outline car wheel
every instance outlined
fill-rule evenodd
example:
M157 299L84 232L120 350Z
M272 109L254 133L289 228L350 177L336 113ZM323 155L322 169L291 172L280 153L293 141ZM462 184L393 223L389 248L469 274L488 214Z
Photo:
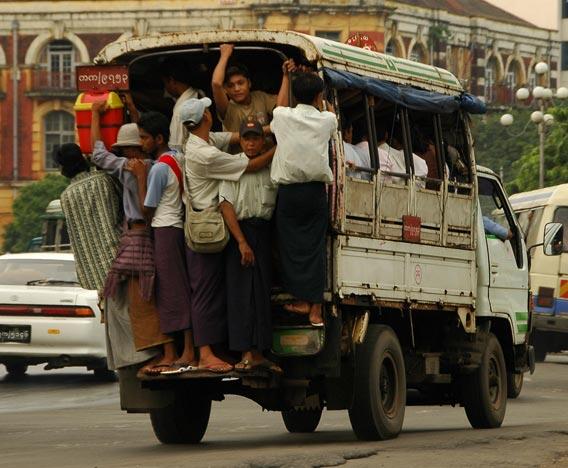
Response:
M523 386L524 378L524 373L520 373L508 372L507 375L507 394L508 398L515 399L520 395Z
M322 409L298 410L291 409L281 412L284 423L288 431L292 433L310 433L315 431L320 421L322 413Z
M211 400L198 398L195 395L187 394L182 397L178 394L174 403L163 408L150 409L150 417L154 434L161 443L166 444L196 444L200 442L204 435L208 425L211 409Z
M490 333L480 366L476 371L469 375L464 376L462 383L462 401L468 420L473 428L496 428L501 426L506 412L507 396L507 374L504 357L500 343L494 334Z
M26 373L28 368L27 364L18 363L16 364L5 364L7 372L10 376L14 378L23 377Z
M381 325L371 325L368 330L365 341L356 348L356 359L354 388L352 405L349 409L349 416L351 424L356 436L361 440L383 440L397 437L401 430L404 418L406 399L406 379L404 359L399 341L395 333L390 327Z

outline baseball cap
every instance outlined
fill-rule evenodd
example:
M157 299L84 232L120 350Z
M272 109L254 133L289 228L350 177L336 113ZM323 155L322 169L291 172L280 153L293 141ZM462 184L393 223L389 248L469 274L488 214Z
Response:
M258 121L251 120L245 121L241 124L239 133L241 137L247 134L253 134L259 136L263 136L264 132L261 125Z
M188 99L188 100L182 103L180 110L180 117L182 123L198 124L202 120L205 109L211 106L212 102L210 98L204 97L199 99L195 98Z
M118 132L116 144L115 142L112 147L141 146L138 127L136 123L129 123L121 126Z

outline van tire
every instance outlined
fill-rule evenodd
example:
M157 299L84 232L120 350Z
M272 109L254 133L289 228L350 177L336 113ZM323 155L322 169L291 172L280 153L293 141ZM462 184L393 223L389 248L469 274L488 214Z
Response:
M479 368L471 374L462 377L462 401L468 420L473 428L496 428L501 426L505 416L507 400L507 372L503 353L500 343L493 333L489 333L486 345Z
M516 399L520 394L523 386L524 378L524 373L507 372L507 397L511 399Z
M364 342L356 347L355 354L355 372L353 398L351 406L348 411L352 429L359 440L384 440L397 437L401 431L404 418L406 399L406 380L404 360L399 340L394 332L390 327L381 325L370 325Z
M297 410L293 409L281 412L283 421L287 430L291 433L310 433L315 431L320 421L322 413L322 409Z
M6 370L8 374L9 374L11 378L23 378L26 373L28 369L28 365L26 364L20 363L17 363L13 364L5 364Z
M164 444L197 444L202 440L207 428L211 411L211 400L199 399L192 400L186 394L183 399L177 396L175 403L163 408L151 409L150 414L151 423L154 433L159 441Z

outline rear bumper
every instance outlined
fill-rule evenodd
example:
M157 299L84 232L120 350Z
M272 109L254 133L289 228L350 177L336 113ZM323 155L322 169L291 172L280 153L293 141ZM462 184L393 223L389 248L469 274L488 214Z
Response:
M104 326L97 317L87 318L60 318L38 317L16 317L0 316L0 325L17 326L27 325L31 327L31 343L20 343L6 342L0 343L0 362L3 363L14 360L40 363L49 361L60 356L67 356L76 361L89 361L102 359L106 358L106 350Z
M556 315L540 314L535 312L533 315L533 328L538 330L564 333L568 333L568 315Z

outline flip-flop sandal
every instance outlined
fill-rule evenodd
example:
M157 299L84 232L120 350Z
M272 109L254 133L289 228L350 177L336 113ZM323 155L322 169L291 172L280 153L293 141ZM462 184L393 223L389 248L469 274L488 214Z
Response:
M187 372L194 371L198 370L198 367L187 363L175 363L170 366L168 370L165 370L159 373L162 375L172 375L181 374Z
M218 374L222 374L227 373L233 370L233 366L232 366L228 364L226 366L220 365L216 365L200 366L196 369L199 371L205 371L214 373Z
M265 360L261 362L254 366L253 365L253 369L256 368L261 368L266 369L276 374L282 374L283 372L282 368L273 362L267 359L265 359Z
M144 375L155 376L160 375L162 371L168 370L170 367L169 365L161 364L156 364L143 370Z
M234 366L234 370L238 372L250 372L253 368L252 364L248 359L244 359L239 362Z
M324 327L324 323L323 321L318 323L310 321L310 325L313 327L318 328Z

